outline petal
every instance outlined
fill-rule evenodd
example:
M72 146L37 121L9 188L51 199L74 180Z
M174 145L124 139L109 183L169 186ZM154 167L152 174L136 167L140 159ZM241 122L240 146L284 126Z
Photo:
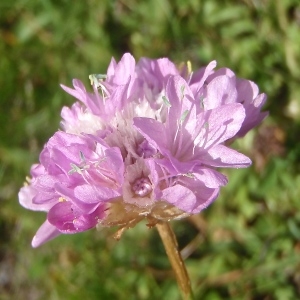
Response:
M121 186L124 180L124 164L120 149L116 147L112 147L114 148L109 148L105 150L105 160L103 163L103 168L112 174L113 179L116 181L119 186Z
M107 70L107 77L110 77L114 75L116 67L117 67L117 63L115 59L114 60L113 56Z
M56 228L56 227L49 223L47 219L41 226L38 230L32 241L32 247L36 248L58 236L60 233Z
M49 222L57 228L61 232L66 234L70 234L85 231L94 227L97 225L98 221L104 217L104 206L98 206L94 211L89 214L84 214L69 202L65 201L56 204L49 212L47 217Z
M72 208L72 204L70 202L64 201L58 203L51 208L47 216L49 223L56 227L56 228L60 230L67 231L68 229L72 230L74 228L73 223L73 221L75 218Z
M78 186L74 189L74 195L77 199L83 203L92 204L101 202L109 200L116 197L120 196L121 195L117 192L111 189L104 187L95 187L88 184L84 185Z
M149 142L149 143L155 147L160 150L161 153L164 153L167 146L169 142L169 137L167 136L165 126L161 123L151 118L134 118L133 120L133 124L137 131L141 133Z
M105 107L106 111L113 117L116 113L116 111L120 111L125 106L126 102L128 99L129 86L130 82L130 77L127 82L124 83L124 85L118 86L116 86L113 90L109 99L110 100L106 102Z
M190 84L195 86L192 88L195 89L195 93L202 87L207 78L212 72L215 67L216 67L217 63L216 61L211 61L207 66L196 71L192 76ZM197 87L197 89L194 88Z
M64 198L68 199L72 203L80 209L81 209L84 214L88 214L95 210L96 207L102 202L106 202L121 195L120 193L114 190L104 187L97 187L87 184L75 187L76 188L68 188L62 185L57 184L55 188L60 195Z
M38 177L40 175L45 174L45 169L43 165L39 164L36 164L32 165L30 172L31 175L34 179L34 177Z
M167 76L172 75L177 75L178 73L178 71L174 63L167 58L159 58L161 59L154 60L154 75L159 76L160 76L160 79L166 78Z
M227 76L219 76L212 80L207 86L207 94L205 98L203 100L204 109L207 110L215 108L225 104L234 103L238 102L237 101L238 94L236 90L235 83L235 77L231 78Z
M60 85L62 89L66 91L66 92L84 103L85 103L86 93L85 87L81 83L80 85L79 80L74 79L73 81L73 85L75 88L75 84L77 88L73 89L66 86L62 84ZM83 88L80 88L81 87Z
M234 73L231 69L224 67L223 67L211 73L207 78L206 82L209 83L214 79L218 77L225 76L227 76L231 78L235 78L236 77Z
M75 89L75 90L61 84L62 89L74 97L83 102L86 106L88 108L94 113L98 115L101 114L101 106L102 108L101 102L97 101L96 102L97 96L98 95L95 95L91 94L86 91L85 87L81 81L77 79L73 79L73 85Z
M196 197L193 192L189 189L181 185L177 184L177 185L167 188L162 191L162 200L164 200L184 211L188 212L192 212L196 205L196 201L197 203Z
M180 177L180 182L187 188L193 192L193 193L196 197L196 202L193 208L190 212L191 213L198 213L202 210L206 208L218 197L219 193L219 187L215 188L209 188L207 187L200 181L195 177L191 178L192 177Z
M203 153L199 159L202 163L208 166L219 167L242 168L247 167L251 164L251 160L246 156L238 152L223 145L216 145L207 151L207 153Z
M242 125L245 118L245 112L243 106L240 104L227 104L219 107L208 111L202 112L199 116L197 126L194 130L194 134L193 139L195 139L194 145L204 149L207 149L214 145L219 144L233 137L240 129Z
M207 207L212 201L216 199L219 193L219 188L213 189L207 188L197 180L190 178L186 177L182 180L179 180L185 185L177 184L162 191L162 199L172 204L182 210L186 212L195 214L199 212L203 209Z
M53 205L54 201L47 201L39 203L34 202L33 199L38 195L38 191L34 188L31 186L26 186L21 188L18 195L19 199L19 203L24 207L31 210L38 211L48 211Z
M171 107L169 108L169 112L167 120L167 131L171 136L175 136L178 127L180 123L185 124L184 127L189 131L193 129L189 129L195 126L196 114L196 105L194 97L189 87L184 79L180 76L171 76L168 81L166 88L166 96L170 103Z
M200 167L196 170L198 171L193 172L192 175L195 176L196 179L202 182L203 182L204 185L209 188L217 188L221 186L225 186L228 182L227 177L219 172L215 171L216 170Z
M258 86L253 82L249 80L241 79L237 79L236 88L237 88L238 96L238 101L241 102L249 103L253 101L253 99L257 97L259 92Z
M163 89L166 83L167 78L171 75L178 75L178 71L176 67L173 62L172 62L167 58L153 59L145 58L141 58L137 64L137 68L138 76L142 78L144 82L158 93Z
M260 111L265 102L267 98L265 94L260 94L250 103L249 104L245 104L245 108L246 116L245 120L240 130L237 135L240 137L244 136L251 129L259 124L267 117L269 113L267 112L262 112Z
M109 83L112 83L116 85L125 85L132 76L134 75L135 71L135 60L133 56L129 53L125 53L118 64L112 63L112 67L110 68L108 73L107 76L107 80L105 80Z

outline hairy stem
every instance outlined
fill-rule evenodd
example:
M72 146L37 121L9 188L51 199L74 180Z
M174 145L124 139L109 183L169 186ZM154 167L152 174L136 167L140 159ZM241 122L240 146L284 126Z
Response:
M171 264L176 277L177 282L181 292L184 300L189 300L193 299L190 281L184 262L179 251L177 242L176 237L171 227L168 222L160 222L156 224L156 227L162 240L168 257Z

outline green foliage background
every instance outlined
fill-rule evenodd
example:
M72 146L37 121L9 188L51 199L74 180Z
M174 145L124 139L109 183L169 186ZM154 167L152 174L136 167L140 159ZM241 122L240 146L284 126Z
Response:
M72 78L79 78L88 85L88 74L104 73L112 55L118 60L124 52L129 51L138 59L141 55L153 58L167 56L177 62L190 60L195 69L216 58L219 67L226 66L235 71L238 76L254 80L269 97L265 109L270 111L270 116L260 128L236 143L235 147L253 159L253 165L250 169L225 171L231 182L222 190L220 198L196 218L172 223L186 258L186 263L197 299L300 299L300 145L299 141L300 123L300 5L298 0L201 0L123 0L118 1L18 0L14 1L2 0L0 4L0 243L0 299L180 299L176 284L163 248L155 229L149 230L143 223L125 233L118 243L112 238L113 230L91 231L71 236L62 236L36 250L30 247L31 238L45 217L42 213L27 211L18 205L17 194L44 144L59 127L61 106L72 104L73 99L60 89L59 82L70 86Z

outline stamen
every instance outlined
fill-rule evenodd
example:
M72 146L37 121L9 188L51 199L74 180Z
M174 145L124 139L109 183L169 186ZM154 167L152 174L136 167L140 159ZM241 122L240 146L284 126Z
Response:
M71 168L72 169L68 171L69 176L70 175L74 173L78 173L83 176L82 171L89 169L90 165L87 164L86 161L85 157L82 151L80 151L79 154L81 162L79 166L75 165L77 164L70 163Z
M171 103L170 102L167 98L166 96L162 96L163 101L164 103L167 107L171 107Z
M97 87L97 88L100 87L100 82L107 77L106 74L91 74L90 76L89 74L89 79L91 83L92 87L93 85Z
M204 108L204 100L205 98L202 94L199 99L200 101L200 106L203 110Z
M82 163L85 163L86 161L85 157L82 151L80 151L80 158Z
M187 116L189 112L189 110L185 110L181 116L179 122L181 125L183 123Z
M191 178L195 178L196 177L192 174L194 173L189 172L184 174L183 175L183 176Z
M191 61L187 61L188 74L192 73L192 66Z
M185 86L183 86L185 85L181 86L180 91L181 89L181 102L183 100L184 96Z

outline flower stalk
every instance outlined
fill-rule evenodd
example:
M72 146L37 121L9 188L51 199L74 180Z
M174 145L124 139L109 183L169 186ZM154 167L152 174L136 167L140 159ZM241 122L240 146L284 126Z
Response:
M165 248L168 257L174 272L181 293L184 300L193 300L193 295L192 291L189 277L186 268L185 264L182 258L179 250L177 240L175 235L169 223L170 222L158 222L156 226Z

